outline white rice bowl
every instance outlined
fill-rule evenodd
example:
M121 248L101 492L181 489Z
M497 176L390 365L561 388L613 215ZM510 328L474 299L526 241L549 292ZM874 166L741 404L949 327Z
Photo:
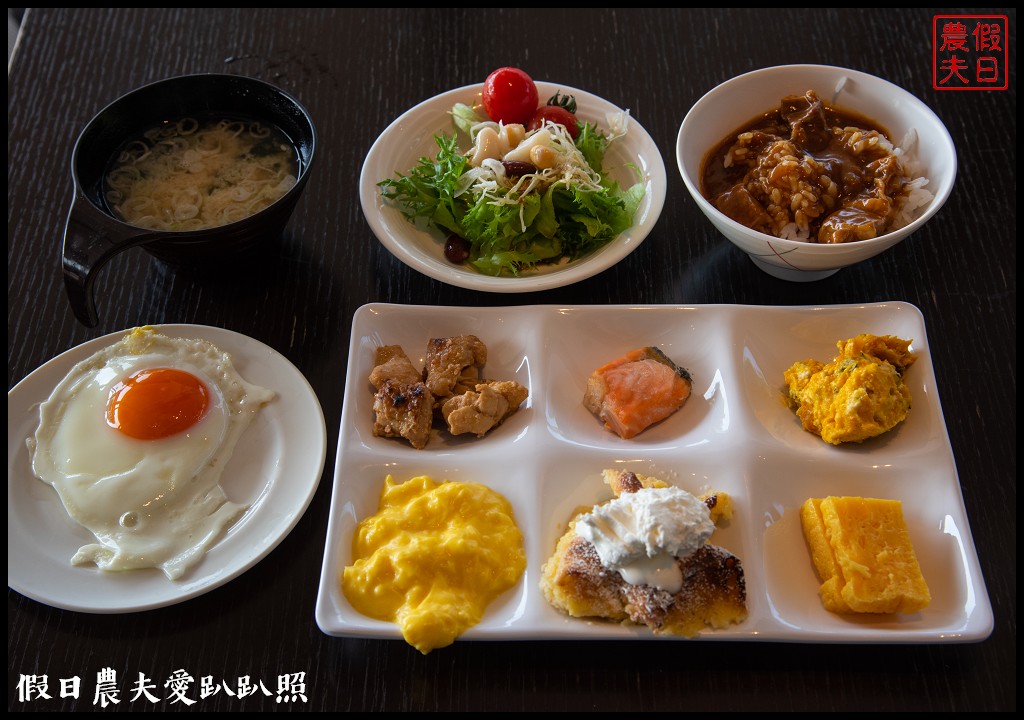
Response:
M682 178L697 205L719 231L748 254L757 266L778 278L800 281L823 279L842 268L882 253L918 229L941 208L951 192L956 173L956 154L951 137L942 122L924 103L903 89L873 75L839 67L815 65L790 65L760 69L732 79L707 92L691 109L681 125L677 139L677 160ZM912 179L908 184L896 218L887 232L875 238L838 244L823 244L794 239L800 232L796 225L785 230L788 237L779 238L752 230L724 215L700 193L701 167L708 153L722 141L722 128L740 128L760 113L777 106L782 97L803 94L813 88L825 103L868 117L901 141L893 151ZM929 148L923 157L917 149Z

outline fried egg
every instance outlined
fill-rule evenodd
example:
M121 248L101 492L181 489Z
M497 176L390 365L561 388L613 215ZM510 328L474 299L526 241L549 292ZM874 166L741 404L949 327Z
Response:
M29 441L34 475L55 488L70 517L93 534L98 542L82 546L71 559L72 565L94 564L107 572L159 567L172 581L182 577L246 510L246 506L229 501L218 480L237 442L261 407L273 399L275 392L247 383L236 371L229 355L205 340L170 338L149 327L130 330L120 342L101 350L76 365L40 407L40 426Z

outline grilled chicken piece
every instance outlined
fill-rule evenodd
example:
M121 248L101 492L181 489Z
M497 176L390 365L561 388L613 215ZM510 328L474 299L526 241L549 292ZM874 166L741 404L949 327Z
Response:
M433 399L429 390L423 382L408 384L392 380L384 380L374 398L375 421L372 434L379 437L404 437L417 449L422 449L427 443L432 425L433 411Z
M460 376L452 387L450 393L452 396L464 394L475 390L478 384L485 381L480 380L480 368L474 365L466 367ZM442 402L446 398L441 398Z
M434 338L429 340L423 377L425 383L435 397L444 397L452 394L456 387L479 378L479 372L487 360L487 349L483 342L473 334L446 338Z
M692 381L687 370L678 366L656 347L646 347L631 351L599 368L589 377L583 404L603 421L606 427L626 439L634 437L648 427L672 415L685 403L691 393Z
M375 366L369 375L369 381L378 391L385 380L391 380L403 384L414 384L422 381L422 376L399 345L385 345L377 348L375 352Z
M443 403L441 411L451 435L470 433L482 437L516 411L528 395L528 389L513 381L492 381L487 383L477 384L475 390L451 397Z

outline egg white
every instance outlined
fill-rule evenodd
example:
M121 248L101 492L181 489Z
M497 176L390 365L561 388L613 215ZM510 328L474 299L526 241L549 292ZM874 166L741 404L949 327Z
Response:
M131 330L121 342L101 350L75 366L40 407L40 424L30 444L34 474L56 489L70 517L94 534L98 542L82 546L70 560L75 565L94 563L99 569L113 571L158 567L172 580L182 577L224 533L226 529L245 512L246 506L229 501L218 481L238 439L261 407L275 397L272 391L249 384L235 371L229 355L206 341L169 338L148 327ZM208 389L209 406L203 418L187 430L163 439L139 441L106 424L106 404L111 388L142 369L173 368L194 374Z

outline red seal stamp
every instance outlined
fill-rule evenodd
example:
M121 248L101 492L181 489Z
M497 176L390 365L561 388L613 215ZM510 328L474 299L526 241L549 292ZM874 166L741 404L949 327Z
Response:
M1008 18L1004 15L934 15L932 32L933 60L932 74L933 88L937 90L1004 90L1008 88Z

